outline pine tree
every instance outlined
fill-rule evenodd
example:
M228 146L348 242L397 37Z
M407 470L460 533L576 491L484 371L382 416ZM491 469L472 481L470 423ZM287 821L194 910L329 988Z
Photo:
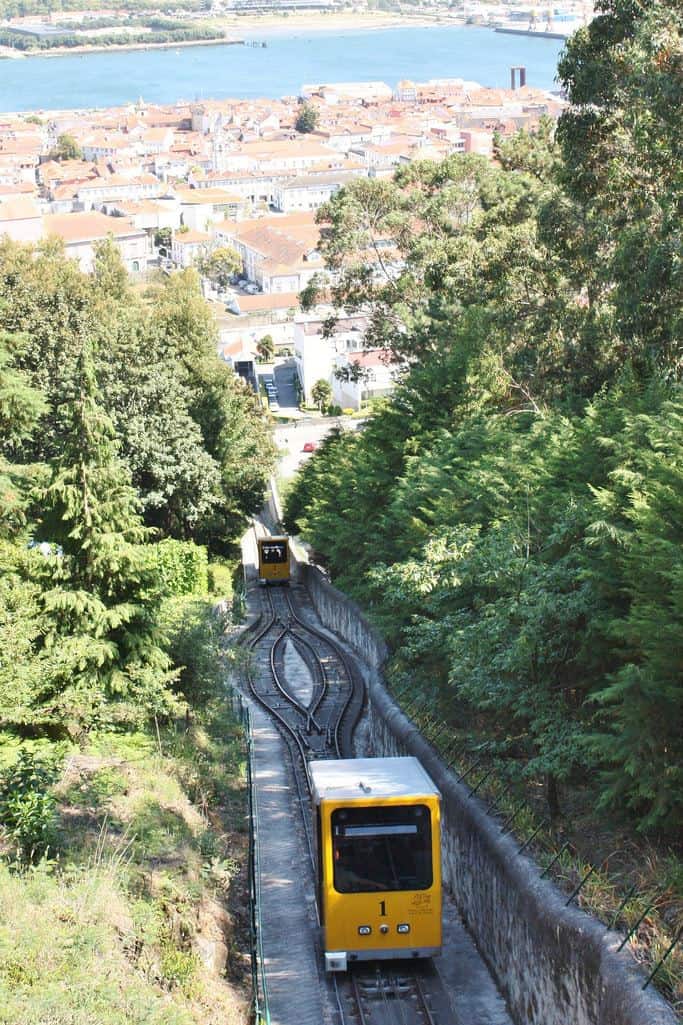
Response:
M44 695L54 718L77 729L108 720L132 720L150 712L168 710L173 704L168 687L173 677L168 659L162 649L156 621L160 595L146 542L148 534L141 521L138 502L128 474L117 454L112 423L100 404L89 341L83 339L72 393L59 411L63 442L62 453L53 466L52 478L40 496L43 512L37 533L54 548L39 572L46 588L42 596L46 648L59 654L52 695Z
M31 433L39 417L47 408L41 392L29 385L27 375L14 367L15 359L25 346L25 340L21 336L0 332L0 535L12 533L23 523L24 494L31 469L15 461L16 450Z

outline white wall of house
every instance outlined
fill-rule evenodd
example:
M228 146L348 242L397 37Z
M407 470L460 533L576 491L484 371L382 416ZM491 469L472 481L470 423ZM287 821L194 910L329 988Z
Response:
M301 290L300 277L299 273L285 274L269 274L266 270L264 273L262 265L256 268L256 280L264 293L286 293L297 292Z
M30 217L13 217L3 211L3 204L0 204L0 236L7 235L14 241L25 243L31 243L39 241L42 236L42 218L40 214Z
M341 187L338 183L333 184L293 187L289 187L285 184L276 185L273 192L273 204L277 210L286 213L315 210L329 200L334 193Z
M277 346L292 346L294 342L294 326L293 321L260 325L246 323L233 328L219 324L220 347L235 342L239 339L248 340L255 350L256 344L266 335L270 335ZM246 318L238 318L242 320Z
M332 401L343 408L359 410L363 401L373 398L390 394L394 387L393 368L381 363L367 367L362 379L355 381L340 380L334 376L334 370L350 368L354 361L352 354L343 353L336 356L331 382L332 386Z
M303 392L304 402L312 403L311 389L318 380L323 379L330 382L336 351L332 342L321 335L309 335L305 334L302 321L298 318L294 324L294 356L296 369Z
M214 207L210 202L205 204L181 204L182 223L192 230L201 231L206 231L207 225L213 222L214 218ZM224 216L220 214L220 220Z
M331 339L323 337L323 325L317 314L313 317L303 314L294 319L294 352L295 364L306 402L312 402L311 389L318 380L323 379L332 385L334 395L335 381L333 374L339 357L346 358L346 354L360 351L364 343L364 326L362 318L348 318L346 325L342 319L337 331Z
M181 268L187 268L193 266L199 256L201 256L207 247L207 242L188 242L183 240L182 234L173 238L171 250L171 256L174 263Z
M105 180L101 183L83 185L78 189L77 196L84 210L89 210L105 202L124 201L124 200L135 201L156 197L163 191L161 182L150 183L133 181L128 184L120 183L113 185L107 185Z
M136 273L146 269L148 260L151 256L151 242L147 235L143 234L131 236L123 236L115 237L114 241L119 249L123 263L129 273ZM77 260L82 271L89 274L94 268L94 254L95 246L98 240L86 239L82 240L65 241L66 256Z
M322 259L314 260L312 266L304 265L295 267L288 271L279 268L275 271L269 270L267 261L262 260L259 262L253 261L253 276L247 272L247 276L258 284L264 293L280 293L299 292L308 284L315 274L320 274L324 269Z

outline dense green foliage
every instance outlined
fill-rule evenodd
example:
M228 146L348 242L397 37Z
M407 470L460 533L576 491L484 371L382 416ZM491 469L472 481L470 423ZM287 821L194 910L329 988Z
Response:
M234 275L241 271L242 263L240 256L235 249L229 246L214 249L197 260L196 265L197 269L201 275L206 277L215 285L220 288L226 288Z
M59 758L56 751L42 754L21 750L16 760L1 770L0 777L0 819L6 836L14 846L17 859L21 862L31 862L39 860L56 843L56 832L55 797L52 789L59 775Z
M252 396L215 354L215 328L193 272L156 285L145 298L132 290L113 243L101 244L92 276L84 276L53 241L35 250L5 241L0 246L0 542L0 726L19 733L79 737L96 726L141 723L150 717L177 713L188 699L166 635L164 601L170 597L207 591L207 545L221 551L230 547L249 514L259 507L272 457L272 446Z
M318 124L320 115L316 107L307 103L303 103L295 121L295 127L297 131L303 134L307 134L313 132Z
M53 159L62 160L83 160L83 154L75 138L67 132L58 137L56 146L50 155Z
M204 0L174 0L171 4L160 5L157 0L0 0L0 18L26 17L64 11L74 12L75 19L79 11L110 10L118 10L137 14L147 11L157 12L161 10L169 13L180 10L187 11L201 10L204 6Z
M167 27L163 29L154 28L157 19L148 19L151 29L146 31L129 31L125 33L114 30L110 33L93 36L83 36L67 30L49 35L33 35L11 29L0 30L0 45L23 51L44 50L93 46L101 47L121 45L131 46L136 45L171 44L185 42L222 39L225 35L221 30L213 29L198 25L186 25L176 22L166 22Z
M306 465L288 499L288 523L305 534L341 586L361 600L387 635L393 651L390 678L423 696L443 719L469 735L470 748L493 751L510 774L545 783L551 815L559 813L562 781L595 785L599 805L633 815L640 827L676 831L682 820L683 475L680 222L681 212L681 12L669 1L603 0L599 16L570 42L560 68L574 106L560 120L556 140L551 124L498 143L499 167L470 156L400 168L394 181L360 179L336 194L321 214L326 259L338 276L330 287L338 307L368 312L371 340L391 351L402 372L395 394L358 434L334 433Z

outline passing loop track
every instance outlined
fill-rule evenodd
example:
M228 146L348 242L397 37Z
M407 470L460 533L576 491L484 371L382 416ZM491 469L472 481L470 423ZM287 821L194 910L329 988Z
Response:
M364 704L364 684L358 670L344 650L328 636L309 622L305 611L306 593L296 585L288 587L266 587L259 590L259 614L245 643L253 654L246 672L246 681L253 697L275 721L289 751L313 878L315 874L315 862L310 784L307 766L309 759L352 757L352 735ZM436 1020L427 995L423 967L415 970L409 962L379 963L372 965L356 965L343 977L333 973L326 979L340 1025L449 1025ZM288 681L286 651L289 642L309 670L313 683L311 700L305 704Z

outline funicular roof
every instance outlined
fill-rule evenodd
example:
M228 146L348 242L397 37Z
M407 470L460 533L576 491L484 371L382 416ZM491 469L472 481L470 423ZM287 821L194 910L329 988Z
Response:
M438 796L439 792L419 761L413 757L389 757L310 761L308 766L316 803L325 800L352 800L366 802L385 798L423 796Z

